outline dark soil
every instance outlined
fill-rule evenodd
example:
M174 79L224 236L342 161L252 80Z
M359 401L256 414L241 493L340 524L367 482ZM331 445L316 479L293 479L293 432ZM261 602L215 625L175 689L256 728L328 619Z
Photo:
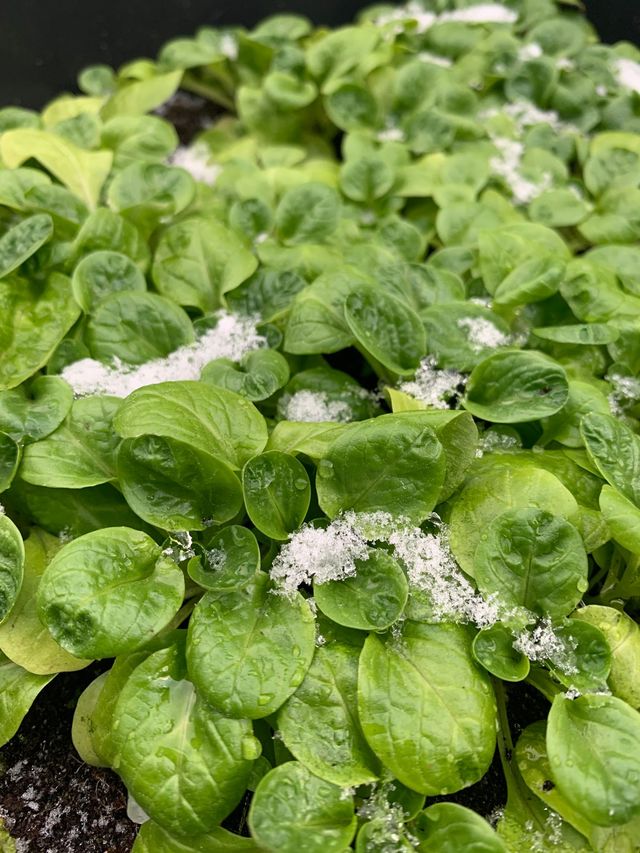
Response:
M136 837L136 826L126 817L126 790L117 776L109 770L92 767L83 763L71 743L71 724L76 701L85 686L106 667L95 663L84 671L59 675L42 691L23 722L17 735L0 750L0 817L16 844L16 853L129 853Z
M160 116L174 125L182 145L189 145L197 134L209 127L218 116L222 115L225 111L211 101L199 96L183 90L178 90L168 101L155 111Z

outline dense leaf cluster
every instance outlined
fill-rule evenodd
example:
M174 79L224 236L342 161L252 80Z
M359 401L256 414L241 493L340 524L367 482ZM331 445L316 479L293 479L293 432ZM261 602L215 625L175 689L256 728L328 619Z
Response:
M134 853L253 850L277 853L400 853L404 851L633 851L640 836L640 424L640 52L631 45L602 46L572 1L518 0L488 5L437 0L368 9L355 25L328 32L293 14L271 17L251 31L204 28L118 70L95 66L80 74L81 95L61 95L39 114L11 106L0 110L0 545L0 743L12 738L39 691L59 673L114 659L78 701L72 737L84 761L116 770L130 791L130 812L142 823ZM162 111L179 87L220 105L221 117L185 149ZM509 797L500 815L479 815L452 802L429 802L475 784L486 773L498 746ZM525 680L551 702L548 718L529 727L512 743L506 704L510 686ZM220 826L241 802L248 803L248 835L243 824Z

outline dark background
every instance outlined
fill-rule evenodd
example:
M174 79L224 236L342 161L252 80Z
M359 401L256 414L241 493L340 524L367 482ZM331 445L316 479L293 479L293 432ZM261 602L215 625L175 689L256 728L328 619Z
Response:
M73 89L76 73L88 64L105 63L116 66L127 60L141 56L154 56L161 45L172 36L191 35L201 24L251 26L267 15L280 11L296 11L307 15L318 24L336 25L350 20L359 9L372 4L366 0L237 0L233 3L210 0L0 0L0 105L17 104L39 108L61 91ZM603 41L613 42L624 39L640 44L640 3L636 0L585 0L587 14L598 30Z

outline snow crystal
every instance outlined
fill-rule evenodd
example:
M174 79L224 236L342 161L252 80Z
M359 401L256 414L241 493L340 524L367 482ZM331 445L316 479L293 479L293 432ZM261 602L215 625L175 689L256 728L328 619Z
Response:
M187 531L177 531L170 534L170 545L163 550L162 554L171 558L177 563L191 558L196 555L193 546L193 540L191 534Z
M420 61L447 68L452 66L453 63L451 59L426 51L422 51L418 53L417 57Z
M5 514L5 510L3 505L0 502L0 515L4 515Z
M518 439L514 436L507 433L501 433L494 430L487 430L482 436L481 440L483 449L485 452L489 451L510 450L518 447Z
M203 145L190 146L179 146L169 159L170 165L184 169L196 180L210 185L214 184L222 170L221 166L210 162L210 154L207 148Z
M454 619L473 623L481 628L494 624L499 618L498 609L493 599L487 601L475 590L459 569L450 550L446 525L441 525L436 533L425 533L418 527L398 529L389 536L388 542L393 546L395 557L405 564L410 586L427 594L432 605L434 617L440 620Z
M506 116L513 121L520 135L525 128L538 124L546 124L557 132L568 131L577 132L576 126L561 120L557 112L552 110L542 110L530 102L522 100L519 100L505 104L498 108L494 107L480 113L479 118L487 120L499 116Z
M323 583L334 580L340 580L356 575L355 559L368 560L369 552L366 540L354 526L352 515L337 518L325 528L317 528L307 524L291 535L288 542L284 544L272 564L270 573L284 595L292 595L301 584L310 582Z
M72 387L76 395L103 394L125 397L138 388L167 381L195 380L199 379L201 371L208 362L218 358L226 358L237 362L248 352L266 345L266 339L257 333L255 326L256 318L244 317L223 311L218 313L217 325L203 334L195 343L183 346L163 358L155 359L138 366L127 365L115 358L113 366L91 359L83 359L64 368L61 375Z
M518 52L518 59L522 62L526 62L540 57L543 55L543 51L541 47L538 43L532 42L521 47Z
M580 691L577 688L571 687L564 694L567 699L573 700L577 698L581 695Z
M356 812L359 817L374 824L368 838L367 849L374 849L380 853L403 853L407 848L407 842L413 847L418 847L418 839L413 836L405 825L408 816L400 803L390 802L390 796L397 787L390 780L372 784L372 791L370 796Z
M352 410L348 403L342 400L332 400L326 392L306 390L301 390L288 397L284 397L279 408L283 419L291 421L304 422L349 422L352 418Z
M640 63L626 58L617 58L614 63L614 73L620 85L635 92L640 93Z
M405 134L400 128L391 126L381 131L378 132L376 137L379 142L405 142Z
M573 660L574 645L560 637L556 634L549 619L543 619L531 630L524 630L517 636L513 644L514 649L525 655L531 661L537 661L548 662L558 669L568 675L577 674L577 669Z
M327 641L325 637L320 633L318 633L315 639L315 643L317 647L321 647L325 645Z
M616 415L622 415L626 409L634 405L640 401L640 380L634 377L613 373L607 377L612 386L612 390L608 397L608 400L612 413Z
M504 137L493 137L492 142L499 152L499 156L490 159L490 167L495 174L503 178L510 188L514 201L518 204L527 204L551 186L551 175L543 174L541 183L537 184L524 177L521 173L520 168L525 149L523 143Z
M502 332L488 319L480 317L461 318L458 322L458 326L466 332L469 343L474 350L479 351L485 348L495 348L501 346L507 345L510 341L509 337Z
M602 84L598 84L600 85L596 85L595 89L596 93L599 97L606 97L608 93L607 87Z
M518 16L516 12L507 8L501 4L495 3L481 3L449 12L445 12L438 16L438 22L452 22L475 23L481 24L490 23L513 23L517 20Z
M219 571L223 569L226 563L227 555L225 551L221 549L210 549L205 552L205 557L209 568L213 571Z
M413 380L404 382L398 386L399 390L433 407L444 409L449 408L449 402L460 390L464 386L466 379L462 374L452 370L440 370L435 367L435 361L431 356L422 360Z
M235 37L230 34L224 34L220 41L220 50L223 56L233 61L237 59L238 55L238 43Z
M465 8L439 14L428 11L419 3L412 0L406 5L380 15L373 21L379 26L385 26L389 24L396 24L394 32L401 32L408 23L415 22L415 31L420 34L424 33L437 23L458 22L472 24L505 23L514 23L517 19L517 13L497 3L480 3Z
M563 71L571 71L575 69L575 65L573 61L565 57L562 57L557 60L555 64L557 69Z

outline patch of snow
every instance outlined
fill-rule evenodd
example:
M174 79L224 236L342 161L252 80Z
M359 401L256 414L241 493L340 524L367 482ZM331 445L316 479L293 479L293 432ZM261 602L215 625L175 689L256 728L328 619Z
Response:
M234 62L238 57L238 43L235 37L230 34L224 34L220 41L220 50L223 56Z
M542 619L533 629L520 632L513 644L514 649L525 655L530 661L548 662L567 675L574 675L578 671L574 661L575 646L557 635L554 630L549 619Z
M640 400L640 379L633 377L615 373L607 376L612 388L611 392L608 397L608 401L613 415L620 415L624 414L625 410L637 404Z
M543 51L541 47L538 43L533 42L523 45L518 51L518 59L522 62L527 62L539 58L543 55Z
M525 148L521 142L504 137L493 137L492 142L499 152L499 156L490 159L490 167L494 173L504 179L510 190L515 203L521 205L527 204L551 186L551 176L546 173L542 175L542 181L538 184L524 177L520 171Z
M440 56L427 51L422 51L418 53L417 57L420 61L446 68L451 67L453 64L452 60L446 57Z
M211 156L207 148L203 145L196 145L192 146L179 146L169 159L170 165L184 169L196 180L209 185L214 185L223 168L217 164L211 162Z
M281 415L285 420L301 422L340 422L345 423L351 421L353 414L351 408L345 401L332 399L327 393L322 391L301 390L288 397L283 398L280 408Z
M376 137L378 142L405 142L405 135L401 128L390 126L378 132Z
M433 407L443 409L449 408L449 403L465 384L466 380L465 376L457 371L449 370L440 370L435 367L435 359L428 357L422 360L413 380L400 383L398 389Z
M222 311L218 313L218 325L207 331L194 343L179 348L165 358L155 359L138 366L127 365L115 358L113 367L87 357L64 368L61 377L71 385L76 396L84 396L92 394L108 394L124 398L138 388L167 381L197 380L206 363L218 358L226 358L238 362L247 352L266 346L266 339L257 332L255 326L256 318L246 317Z
M614 61L614 75L621 86L635 92L640 93L640 63L630 59L624 58L619 58Z
M407 24L415 22L415 30L418 34L422 34L438 23L457 22L470 24L513 23L518 19L517 13L498 3L480 3L465 8L439 14L428 11L416 0L412 0L406 5L380 15L373 22L380 27L395 23L394 32L402 32Z
M575 69L575 65L573 61L565 57L562 57L557 60L555 64L557 69L561 71L571 71Z
M599 84L595 86L595 90L596 94L600 97L606 97L608 93L608 90L605 84Z
M284 595L293 595L301 584L308 584L313 581L319 584L334 580L340 580L356 575L355 560L368 560L369 552L366 540L354 525L354 514L348 514L335 519L325 528L317 528L307 524L291 535L288 542L284 544L272 564L270 573Z
M510 342L510 338L499 329L488 319L481 317L470 317L460 319L457 325L466 332L468 341L472 348L478 352L486 348L495 348L506 345Z

